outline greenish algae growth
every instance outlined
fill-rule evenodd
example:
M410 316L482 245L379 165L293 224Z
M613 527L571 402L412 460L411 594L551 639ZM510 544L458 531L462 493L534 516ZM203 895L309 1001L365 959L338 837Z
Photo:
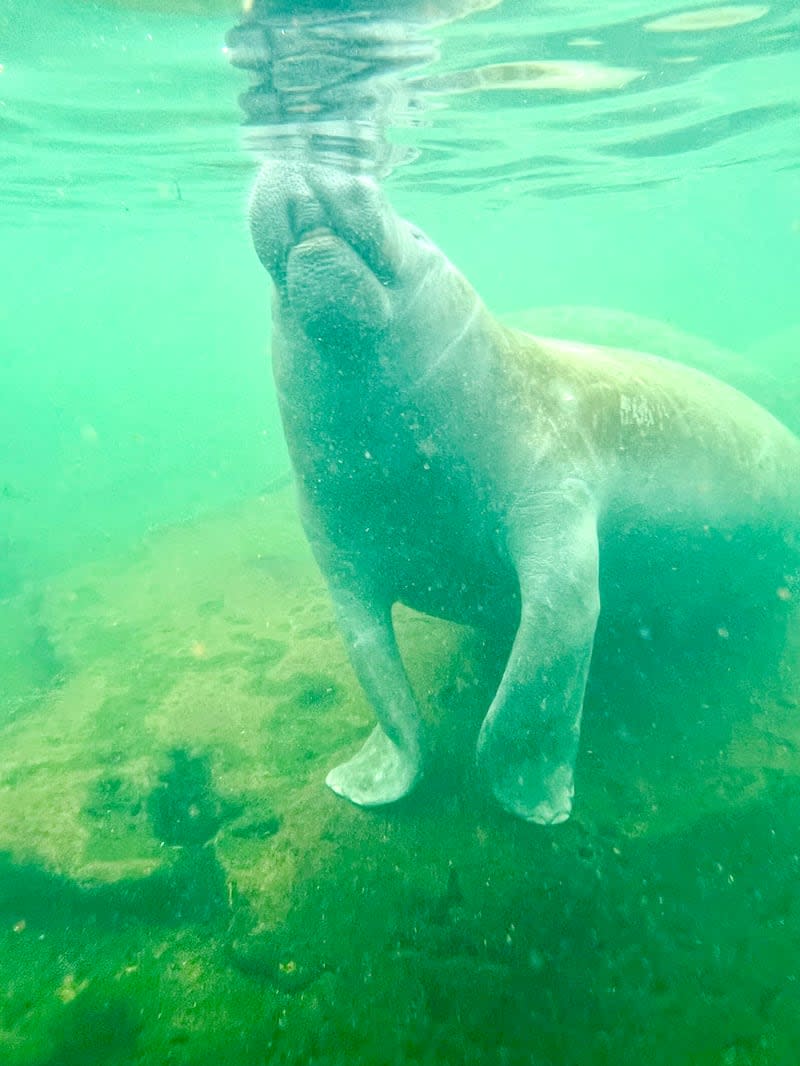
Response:
M432 771L413 796L386 811L355 810L324 789L325 772L354 748L371 726L371 714L350 673L319 578L304 546L289 492L277 492L232 512L153 534L132 557L75 569L37 591L21 590L1 605L19 624L2 653L8 684L0 731L0 1057L5 1066L268 1064L342 1066L494 1064L550 1066L639 1062L717 1066L793 1064L800 1036L800 894L800 733L795 666L800 643L793 614L767 628L761 605L721 623L711 610L688 636L668 631L666 603L662 631L646 634L611 619L598 642L587 700L575 817L553 832L514 822L484 798L471 763L474 737L502 667L504 649L479 636L398 609L397 621L412 680L439 739Z

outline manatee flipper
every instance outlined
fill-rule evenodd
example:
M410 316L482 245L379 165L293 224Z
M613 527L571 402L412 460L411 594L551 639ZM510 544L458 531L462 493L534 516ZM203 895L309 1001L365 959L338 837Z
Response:
M401 658L394 634L390 606L351 589L331 586L338 624L345 641L349 657L359 681L378 718L378 724L355 756L331 770L326 779L327 785L337 794L360 806L372 806L390 803L406 795L414 786L421 775L423 750L421 718Z
M574 790L574 768L578 745L581 714L599 608L598 543L596 507L584 483L569 478L552 492L539 494L513 522L524 538L510 545L517 564L521 598L520 623L501 683L483 724L478 743L478 761L498 802L508 811L533 823L556 824L569 818Z

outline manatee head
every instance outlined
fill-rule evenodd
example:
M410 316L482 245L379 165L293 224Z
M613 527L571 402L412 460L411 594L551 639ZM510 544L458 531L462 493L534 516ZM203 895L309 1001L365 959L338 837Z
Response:
M259 175L250 202L250 223L255 249L274 282L280 319L285 324L293 323L314 342L339 341L353 334L363 339L384 331L408 303L408 293L443 257L420 231L394 213L374 179L320 164L301 164L279 161L267 163Z

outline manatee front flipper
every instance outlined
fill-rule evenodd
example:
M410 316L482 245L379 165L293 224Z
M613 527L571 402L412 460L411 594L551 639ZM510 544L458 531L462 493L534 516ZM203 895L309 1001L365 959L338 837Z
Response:
M361 806L371 806L391 803L407 794L421 777L423 748L421 718L396 644L390 605L377 602L364 591L332 586L331 590L340 630L344 637L350 659L359 681L377 716L378 724L361 749L354 757L330 771L325 782L336 793Z
M518 569L521 599L520 624L500 686L482 726L478 744L478 760L498 801L508 812L538 824L556 824L567 819L571 811L581 714L599 607L597 519L595 503L583 482L569 478L552 492L542 493L514 513L510 524L514 534L510 547Z

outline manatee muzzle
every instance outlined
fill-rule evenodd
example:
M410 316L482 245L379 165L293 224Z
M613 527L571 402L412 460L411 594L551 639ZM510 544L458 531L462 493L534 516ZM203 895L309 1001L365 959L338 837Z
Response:
M387 327L391 313L391 302L386 288L352 246L327 228L318 226L302 234L299 240L289 251L286 264L285 290L291 312L296 316L309 335L316 335L338 328L355 329L366 332L377 332Z

